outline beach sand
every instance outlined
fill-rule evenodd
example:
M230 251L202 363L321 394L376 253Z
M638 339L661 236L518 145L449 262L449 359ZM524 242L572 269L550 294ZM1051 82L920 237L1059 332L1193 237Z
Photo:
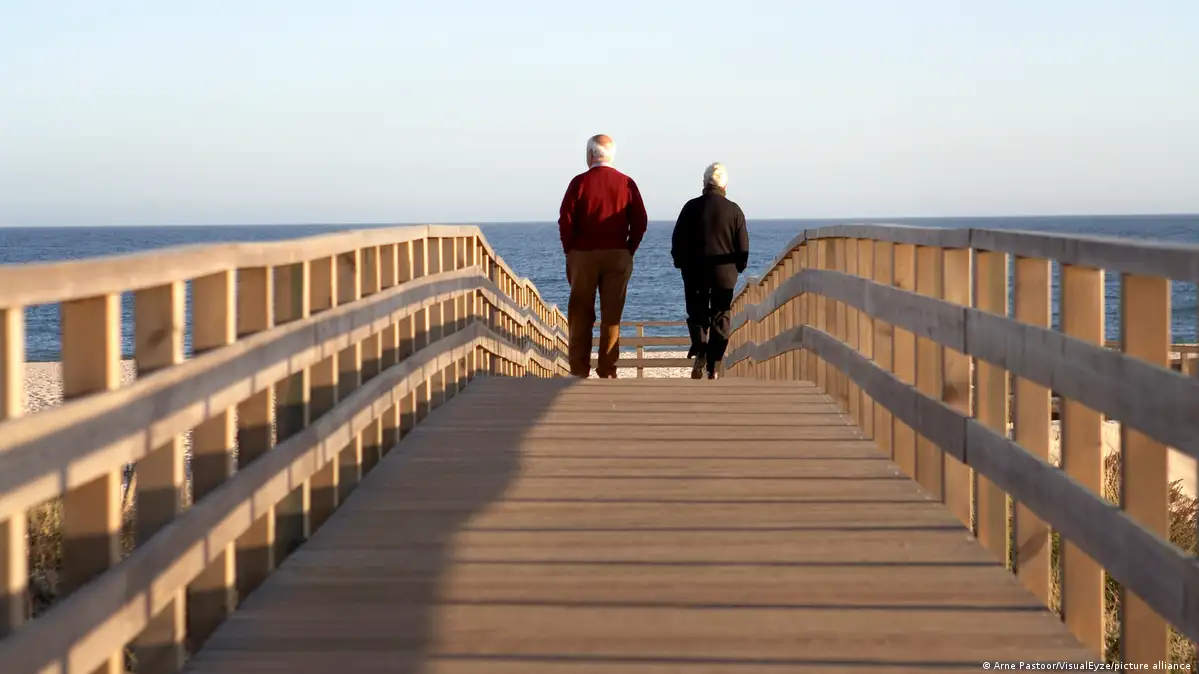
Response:
M643 378L690 378L691 367L681 368L652 368L648 367L643 369ZM686 358L687 351L648 351L644 352L644 359L679 358ZM637 371L635 367L618 367L617 374L617 379L632 378L637 378ZM622 351L622 358L636 358L635 351ZM593 370L589 378L598 378Z

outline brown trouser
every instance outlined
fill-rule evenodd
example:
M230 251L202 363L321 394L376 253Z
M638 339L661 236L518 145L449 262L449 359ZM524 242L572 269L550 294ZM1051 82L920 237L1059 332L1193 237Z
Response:
M619 327L626 299L627 285L633 269L632 255L625 249L575 250L568 253L567 260L571 289L568 310L569 334L569 362L572 375L585 378L589 376L593 330L595 322L595 298L598 289L600 300L600 334L597 375L602 378L616 378L616 362L619 357Z

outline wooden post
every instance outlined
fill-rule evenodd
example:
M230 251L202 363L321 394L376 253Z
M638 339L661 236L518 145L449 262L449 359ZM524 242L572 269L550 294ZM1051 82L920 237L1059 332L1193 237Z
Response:
M166 285L137 291L134 295L135 360L139 379L182 362L185 321L184 283L173 282ZM181 512L186 493L184 455L181 438L177 436L149 452L136 465L136 539L139 548ZM177 591L166 607L152 619L135 642L139 674L172 673L181 670L185 657L186 616L184 591Z
M381 264L380 269L381 278L380 282L381 288L385 290L394 287L408 279L401 277L401 269L399 261L400 245L393 244L380 247ZM400 325L397 321L389 324L382 333L382 356L381 369L386 371L400 362ZM381 419L382 436L381 457L400 442L400 407L398 403L387 409Z
M832 368L834 385L836 392L836 398L842 410L849 413L849 388L847 375L839 369ZM844 302L836 301L834 305L834 334L838 340L844 343L848 342L847 335L847 308ZM847 267L846 260L846 246L847 240L843 238L833 239L833 252L832 269L838 272L844 273Z
M874 318L865 312L861 312L858 321L859 334L858 341L859 351L865 358L873 360L875 331ZM869 279L873 276L875 246L873 241L868 239L859 240L857 248L858 252L857 275ZM871 397L862 391L861 428L865 437L872 440L875 436L875 405Z
M411 242L411 255L413 278L419 278L430 274L429 267L429 239L418 239ZM413 317L414 351L421 349L429 344L431 335L429 328L429 308L422 308Z
M318 529L335 511L339 503L340 477L340 460L329 462L312 476L309 486L309 533ZM317 419L333 409L339 399L340 379L339 354L335 353L320 361L311 368L309 416L311 421ZM331 256L311 261L309 265L310 280L309 285L310 296L309 309L311 314L318 314L331 309L337 305L339 294L338 258Z
M27 516L23 513L0 522L0 640L14 631L28 618L28 605L26 596L28 579ZM25 340L24 307L16 306L0 310L0 422L20 416L24 413L25 397Z
M1061 548L1062 598L1062 614L1068 629L1096 654L1105 653L1104 575L1101 567L1070 542L1064 540ZM1073 479L1096 494L1103 494L1102 415L1073 400L1063 399L1061 413L1061 466ZM1066 334L1096 345L1104 344L1104 283L1102 270L1066 265L1061 265L1061 330Z
M977 507L978 537L984 546L1006 565L1008 560L1007 495L985 477L977 476ZM1007 437L1009 394L1007 373L1002 368L975 358L978 397L977 418L979 422ZM975 286L977 307L983 311L1006 316L1008 312L1007 254L989 251L978 251L977 258Z
M910 386L916 386L916 342L914 333L893 325L893 370L897 378ZM917 478L916 434L914 430L899 419L893 419L893 450L894 460L905 473L913 479ZM916 290L917 271L916 246L909 244L897 244L894 249L894 286L912 292Z
M966 415L973 415L972 380L972 360L969 356L949 348L943 348L941 400L947 405ZM973 470L953 456L943 455L945 502L948 509L967 527L973 530L972 513ZM943 294L945 300L966 307L973 306L973 250L966 248L945 250L943 260Z
M63 503L63 570L59 592L64 596L80 588L119 562L121 557L122 503L122 471L118 469L104 474L88 483L66 492ZM121 382L121 328L120 295L113 294L61 303L61 334L64 401L118 388ZM119 674L124 672L123 644L112 644L112 657L92 674Z
M275 507L269 507L256 514L258 518L251 528L240 537L237 543L237 572L239 597L242 601L260 585L275 566L274 552L275 542ZM269 387L239 404L237 412L238 430L238 468L246 467L273 446L275 414L274 403L274 385ZM237 291L237 328L239 338L271 329L273 325L273 276L269 267L239 269Z
M413 354L416 348L416 333L415 331L417 313L409 313L401 319L398 325L398 361L401 362ZM399 245L397 253L397 269L398 283L402 284L417 278L417 269L413 256L419 242L411 241Z
M1168 455L1166 446L1121 423L1121 506L1135 520L1164 539L1169 540ZM1171 337L1170 281L1162 278L1124 274L1121 278L1121 332L1122 350L1128 355L1164 368L1168 366ZM1166 622L1138 596L1121 585L1121 660L1125 663L1152 664L1168 661L1169 637Z
M380 273L379 249L376 245L360 249L360 298L379 293L381 280ZM364 339L361 346L362 360L360 385L374 378L379 373L381 364L381 334L376 333L368 336Z
M337 275L338 307L360 300L363 290L362 281L370 276L362 273L362 252L357 249L337 255ZM361 479L363 462L361 434L355 436L339 454L338 483L338 504L342 503L356 487ZM339 401L349 396L361 386L363 371L363 343L353 343L338 353L339 369Z
M828 300L825 296L817 294L815 298L815 327L827 333L832 333L829 304ZM815 269L828 269L831 263L830 244L829 239L818 239L815 246L816 260ZM824 360L816 356L816 384L820 390L831 397L832 392L830 387L829 374L829 368Z
M644 323L636 323L636 336L640 339L644 337ZM637 358L640 362L644 357L644 347L639 343L636 350ZM639 364L637 368L637 378L644 378L644 367Z
M1048 526L1022 503L1016 503L1013 536L1016 569L1021 582L1047 607L1050 601L1051 571L1051 540ZM1030 452L1048 462L1051 430L1051 396L1048 388L1023 378L1015 377L1013 421L1015 441ZM1015 282L1014 305L1015 319L1023 323L1047 328L1051 328L1051 265L1049 260L1018 257L1015 262Z
M842 338L855 352L859 351L859 317L860 313L855 307L845 305L845 332ZM856 425L860 428L862 424L861 414L862 404L860 386L846 375L847 399L847 410ZM858 276L859 253L859 239L845 239L844 258L840 262L842 272L854 276Z
M885 371L893 371L893 359L894 347L892 326L886 322L875 318L873 322L875 332L872 346L875 363ZM873 280L881 284L890 285L894 283L894 243L874 240ZM894 459L893 430L893 414L882 405L875 405L874 432L875 442L882 452Z
M919 391L935 400L942 399L944 348L931 339L918 338L916 345L916 384ZM916 450L916 479L928 494L943 502L945 498L944 481L944 453L934 443L922 436L918 436ZM922 246L916 249L916 291L922 295L940 299L943 295L943 257L942 248Z
M188 587L187 604L188 649L194 653L206 642L216 628L234 609L237 602L235 553L233 545L227 545L208 566ZM197 356L233 343L236 338L235 274L230 270L195 279L192 288L193 326L192 338L193 354ZM192 502L199 502L233 475L236 435L233 411L230 407L200 424L192 431Z
M274 268L274 325L281 325L306 318L310 315L312 295L310 284L310 267L307 261ZM309 518L311 503L310 482L306 481L276 505L276 540L275 563L280 563L307 539L311 532ZM310 371L306 368L278 382L276 386L277 407L276 414L276 443L283 442L302 431L310 422Z

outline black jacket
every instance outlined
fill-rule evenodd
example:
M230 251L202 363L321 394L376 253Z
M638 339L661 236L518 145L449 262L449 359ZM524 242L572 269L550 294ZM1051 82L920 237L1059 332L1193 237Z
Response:
M745 271L748 262L749 242L744 213L738 205L726 197L722 188L704 188L703 194L687 202L680 213L673 232L671 253L675 267L681 269L728 264L735 265L738 273Z

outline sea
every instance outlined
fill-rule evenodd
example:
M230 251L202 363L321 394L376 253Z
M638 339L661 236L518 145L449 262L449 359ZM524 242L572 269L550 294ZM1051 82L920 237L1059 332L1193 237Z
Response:
M27 227L0 227L0 265L68 260L113 255L199 243L273 241L355 229L396 225L227 225L203 226ZM751 251L748 275L759 275L789 241L804 229L848 222L888 223L932 227L1012 229L1071 234L1129 237L1178 244L1199 244L1199 215L1154 215L1144 216L996 217L940 218L895 218L860 220L828 219L749 220L748 225ZM548 302L565 309L569 293L556 223L548 222L479 224L488 241L516 272L531 279ZM685 316L681 278L671 263L669 251L673 221L653 221L635 258L624 315L624 320L683 320ZM59 317L57 305L32 306L26 309L27 361L34 362L59 360ZM1173 342L1196 342L1196 287L1188 282L1172 284ZM1110 272L1106 277L1105 321L1108 339L1119 339L1119 276ZM123 344L126 357L132 357L133 298L128 292L123 298ZM646 335L682 335L686 330L667 327L646 329ZM1056 328L1058 317L1055 273L1053 315Z

